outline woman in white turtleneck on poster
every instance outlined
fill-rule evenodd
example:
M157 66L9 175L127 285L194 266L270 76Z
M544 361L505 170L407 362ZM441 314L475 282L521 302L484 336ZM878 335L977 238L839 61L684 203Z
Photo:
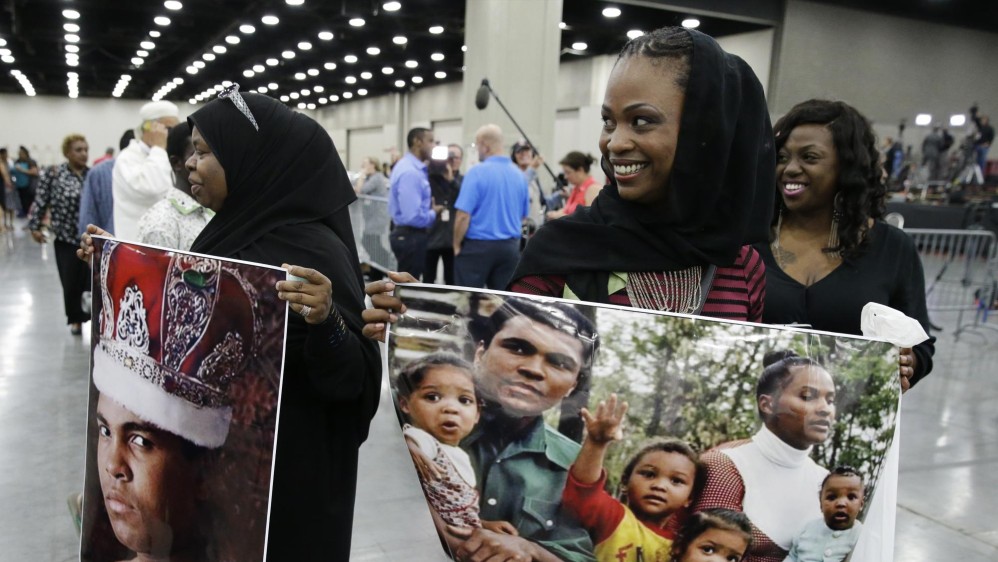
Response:
M764 425L749 439L722 444L702 455L701 459L708 468L707 480L694 511L720 507L744 512L753 523L753 540L743 562L781 562L786 557L793 538L809 521L821 517L819 494L822 480L828 473L827 469L816 464L810 457L811 447L824 442L830 437L835 418L835 382L825 369L810 359L797 356L790 351L766 355L765 369L757 385L757 407Z

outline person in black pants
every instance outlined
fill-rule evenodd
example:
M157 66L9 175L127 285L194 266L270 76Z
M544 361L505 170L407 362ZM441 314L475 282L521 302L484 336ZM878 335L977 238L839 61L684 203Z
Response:
M47 243L47 238L41 229L41 221L47 211L51 211L50 228L55 237L54 247L56 262L63 289L65 311L72 335L80 335L82 331L81 324L89 319L89 313L84 312L81 305L82 293L90 287L89 270L87 265L76 259L76 251L80 242L80 234L77 230L80 199L84 179L87 173L88 145L83 135L73 134L64 138L62 149L67 161L42 177L29 218L28 227L34 239L41 244Z
M431 160L427 167L433 201L444 207L439 216L429 231L427 244L426 263L423 272L423 283L436 283L438 263L443 259L443 272L444 282L449 285L454 285L454 271L453 266L454 258L452 242L453 236L453 223L451 219L455 210L454 205L460 189L460 184L455 176L455 172L450 165L450 161L441 161Z

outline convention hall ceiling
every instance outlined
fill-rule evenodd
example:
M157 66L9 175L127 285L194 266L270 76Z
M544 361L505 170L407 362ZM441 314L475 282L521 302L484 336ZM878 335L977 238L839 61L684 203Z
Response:
M345 103L349 100L462 79L465 0L0 0L0 93L144 99L208 100L224 81L239 82L243 90L265 91L292 104ZM617 52L631 32L678 24L692 14L662 0L608 2L604 0L564 0L561 61ZM714 17L700 12L700 30L716 37L765 28L766 22ZM617 16L603 15L607 7L620 10Z

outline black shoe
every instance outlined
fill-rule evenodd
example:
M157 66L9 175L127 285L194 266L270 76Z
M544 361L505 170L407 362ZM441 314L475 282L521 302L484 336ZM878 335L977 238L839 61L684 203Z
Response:
M78 324L71 324L71 334L75 336L78 336L82 334L82 328L81 324L77 323Z

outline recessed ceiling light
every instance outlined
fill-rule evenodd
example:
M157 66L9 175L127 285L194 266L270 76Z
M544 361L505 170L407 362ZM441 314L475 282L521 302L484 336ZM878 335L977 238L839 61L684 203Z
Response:
M171 21L168 17L162 16L158 16L154 18L154 23L160 26L166 26L170 25Z
M180 77L175 77L172 81L173 84L179 85L184 83L184 79Z
M394 44L399 45L405 45L408 41L406 37L401 35L399 36L395 36L392 40Z
M299 91L302 96L310 96L312 91L306 88Z
M423 78L420 76L413 76L411 79L412 83L417 84L419 84L423 82Z
M240 43L240 38L234 35L230 35L225 38L226 42L232 45L235 45Z
M255 27L252 25L248 24L244 24L239 27L239 31L245 34L251 34L255 32Z
M301 95L296 92L292 92L291 91L290 96L292 99L299 99Z
M68 10L63 10L62 14L65 18L73 20L81 18L79 12L75 10L67 9Z
M223 54L227 52L227 48L224 46L220 45L216 45L212 47L213 51L218 54Z
M64 36L66 41L72 43L76 43L80 41L80 37L78 35L74 34L67 34Z
M1 38L0 39L0 47L5 46L6 46L7 42L5 39Z
M72 23L67 23L63 25L65 32L68 32L75 33L80 31L80 26L76 24Z
M282 52L281 56L286 59L291 59L295 58L296 54L294 51L288 50L286 50Z
M133 57L131 60L132 64L136 65L137 66L141 66L144 62L145 61L141 58L137 57Z
M568 25L564 22L559 22L558 27L559 25L559 29L563 30L567 29Z
M193 66L200 69L205 68L206 64L202 61L195 61L192 63L192 67Z
M340 99L338 95L337 95L334 94L329 96L330 101L335 102L339 100Z
M155 48L155 43L154 43L150 41L143 41L141 42L140 43L140 47L147 50L151 50Z
M324 91L324 87L320 85L316 85L318 86L314 86L313 91L317 93L320 93Z
M153 30L149 31L149 36L153 38L158 38L161 36L161 32L157 30Z
M327 41L331 40L334 38L334 34L332 32L328 31L322 31L318 33L318 37L320 40Z
M694 29L700 26L700 20L696 18L686 18L681 23L682 27L690 29Z
M382 73L386 75L390 75L394 73L394 69L391 67L386 66L381 69Z
M396 80L394 83L395 86L400 88L405 86L406 84L404 80Z
M628 39L634 39L643 35L645 33L641 30L633 29L628 31L626 35L627 35Z
M80 48L76 45L67 44L65 47L65 50L70 53L78 53Z
M303 72L298 72L294 74L294 78L298 80L302 80L306 79L307 75Z
M306 108L306 104L303 102L299 102L296 106L300 109L304 109Z
M926 126L930 124L932 120L931 114L921 113L916 115L915 124L921 126Z
M265 71L265 67L261 64L257 64L252 67L252 69L257 73L261 73Z
M461 48L462 52L467 52L467 49L468 51L467 45L461 45L463 46Z
M334 70L338 67L337 66L334 62L327 62L323 65L326 70Z
M137 56L145 58L146 57L149 55L148 51L142 50L138 50L136 53Z
M0 49L0 56L11 56L13 52L9 50L9 49L4 48Z
M79 64L78 60L67 60L67 64L68 66L75 67L79 65ZM141 64L142 63L136 63L137 66ZM139 59L140 61L143 59ZM135 60L134 58L133 61Z
M307 74L314 77L319 75L319 70L315 68L311 68L307 70Z
M307 107L309 110L313 110L316 109L316 104L314 103L309 103L308 102Z
M199 101L194 98L190 98L188 101L188 102L190 105L194 105Z
M357 94L360 96L364 96L367 95L368 91L367 89L362 88L357 90Z
M431 60L439 62L439 61L443 61L445 57L442 53L435 53L431 54Z
M607 7L602 10L602 16L609 18L615 18L621 16L621 10L616 7Z
M267 25L277 25L279 22L279 18L273 15L266 15L261 18L261 22Z
M313 45L309 42L305 41L302 41L297 44L297 47L301 50L306 51L311 49Z
M299 6L303 4L305 0L286 0L286 4L293 6Z
M279 99L283 102L286 103L290 101L290 100L289 96L285 95L281 95Z
M408 68L414 68L418 67L418 62L414 60L407 60L404 65Z
M182 3L176 0L168 0L164 2L164 7L169 10L177 11L182 9L183 7Z
M248 69L243 71L243 76L249 78L253 78L251 77L255 76L255 72L252 69Z
M202 58L206 61L213 61L216 59L216 55L212 53L203 53Z
M193 75L197 73L199 69L193 66L189 66L186 68L186 72Z
M431 26L428 31L432 34L440 34L444 32L444 28L443 26L435 25L436 26Z
M442 71L436 71L434 75L436 78L441 79L446 78L447 74L446 72Z
M385 11L390 12L398 11L401 7L401 3L397 1L390 1L384 3L382 7Z
M366 52L370 55L374 56L379 55L381 51L380 48L371 46L373 47L367 47Z
M320 104L325 104L328 102L328 98L324 97L321 97L317 99Z
M267 85L267 88L271 90L275 90L278 88L278 84L272 82Z
M269 58L264 62L269 66L276 66L279 64L279 60L275 58Z
M962 114L955 114L950 117L949 122L951 126L959 127L965 125L966 121L966 116Z
M8 55L0 57L0 61L1 60L5 63L11 64L11 63L15 62L15 58L13 56Z
M349 54L351 55L348 55L344 56L344 61L351 64L356 63L358 59L355 55Z
M356 17L349 20L349 25L356 27L360 27L364 26L366 22L365 22L364 18Z
M354 84L357 82L357 78L353 76L346 76L344 80L348 84Z
M344 92L343 94L343 98L346 99L351 99L353 96L354 95L350 92Z
M370 80L373 76L372 72L367 71L363 71L360 75L361 78L365 80Z
M586 50L589 46L584 42L574 42L571 46L572 50L582 51Z

